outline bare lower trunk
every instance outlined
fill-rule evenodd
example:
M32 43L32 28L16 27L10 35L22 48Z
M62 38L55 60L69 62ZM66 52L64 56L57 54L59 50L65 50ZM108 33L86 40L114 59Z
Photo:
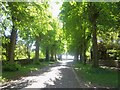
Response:
M54 60L54 56L53 49L51 49L51 60Z
M81 52L80 50L80 60L82 63L83 59L82 50Z
M34 62L39 61L39 37L36 37L36 41L35 46L36 46L35 53L35 58Z
M77 50L74 56L74 60L78 61L78 58L79 54Z
M97 41L97 37L96 32L97 32L96 28L96 24L94 24L93 27L93 34L92 32L93 36L92 38L93 44L93 67L98 67L99 65L98 60L98 56L97 58L98 54Z
M83 51L82 56L83 56L82 60L83 58L83 63L86 64L86 48L85 41L84 39Z
M83 56L84 64L86 64L86 50L84 48Z
M49 61L49 47L46 47L46 61Z
M86 63L86 49L85 36L85 29L82 31L84 31L83 34L84 34L83 39L83 59L85 65Z
M30 60L30 53L28 45L27 47L27 52L28 60Z
M55 60L57 60L57 55L55 53Z
M10 39L10 46L9 50L9 54L8 58L9 56L9 61L12 62L14 62L14 52L16 43L17 31L18 30L15 30L14 26L13 26Z
M97 28L96 30L97 26L96 23L97 25L97 19L99 16L99 12L101 11L96 8L98 8L94 3L90 2L89 6L88 4L89 8L89 19L91 23L92 27L92 40L93 48L92 46L93 50L92 52L93 60L93 67L95 67L95 68L99 66L98 59L97 55L98 56L97 42Z

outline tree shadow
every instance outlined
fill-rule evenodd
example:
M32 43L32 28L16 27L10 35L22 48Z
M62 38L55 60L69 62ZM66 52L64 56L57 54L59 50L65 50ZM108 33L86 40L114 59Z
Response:
M60 81L61 77L62 79L63 73L61 73L60 69L65 67L67 65L65 64L66 65L61 65L62 63L60 62L55 64L54 64L50 66L44 68L37 71L32 71L34 72L29 73L29 75L25 77L21 77L21 79L11 81L8 83L4 85L3 84L1 89L3 90L5 89L9 89L13 88L15 89L30 88L43 88L48 86L46 85L53 85L56 81Z

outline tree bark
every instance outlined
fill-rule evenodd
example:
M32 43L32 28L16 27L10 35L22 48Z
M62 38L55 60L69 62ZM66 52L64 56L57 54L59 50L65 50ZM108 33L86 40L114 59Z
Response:
M57 56L55 52L55 60L57 60Z
M8 56L9 60L11 63L14 62L14 57L15 53L14 53L16 42L17 35L17 31L15 27L16 26L15 23L17 21L17 17L13 15L13 8L14 8L12 4L13 3L8 2L8 4L11 9L10 11L11 11L12 20L13 26L12 25L12 30L10 38L10 45L8 53Z
M84 39L83 51L82 55L83 63L86 64L86 48L85 41Z
M12 62L14 62L14 52L16 43L17 31L17 29L16 31L14 26L13 24L10 40L10 46L9 50L9 54L8 58L9 56L9 61Z
M94 23L93 26L93 31L92 35L93 35L92 39L93 43L93 67L98 67L99 66L98 59L98 52L97 41L97 37L96 32L97 34L96 26L97 28L96 23Z
M78 61L78 58L79 54L77 49L76 52L74 56L74 60Z
M27 46L27 52L28 60L30 60L30 55L29 46Z
M79 50L80 50L79 54L80 52L80 62L83 62L83 50L84 46L83 48L83 43L80 43Z
M36 41L35 46L36 46L35 53L35 58L34 62L39 61L39 37L36 37Z
M86 49L85 36L85 28L82 29L84 29L83 32L83 36L84 34L83 39L83 59L85 65L86 63Z
M81 50L80 52L80 62L82 62L83 61L82 52Z
M84 47L83 54L83 59L85 65L86 63L86 49Z
M46 61L49 61L49 47L46 47Z
M54 60L54 56L52 55L54 55L53 50L52 48L51 51L51 60L53 61Z
M92 51L93 57L93 67L95 67L95 68L99 66L98 58L98 54L97 41L97 29L96 29L97 27L96 23L97 25L97 18L99 17L99 13L100 9L98 12L98 10L94 3L90 2L89 7L89 19L92 26L92 42L93 46L92 44L93 48L92 46L93 50L93 53Z

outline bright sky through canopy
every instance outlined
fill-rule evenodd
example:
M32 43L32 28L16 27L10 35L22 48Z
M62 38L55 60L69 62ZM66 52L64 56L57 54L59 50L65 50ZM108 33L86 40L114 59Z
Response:
M56 18L57 18L60 12L60 7L62 6L62 2L61 1L57 2L56 2L52 0L49 2L50 6L50 12L52 12L52 16Z

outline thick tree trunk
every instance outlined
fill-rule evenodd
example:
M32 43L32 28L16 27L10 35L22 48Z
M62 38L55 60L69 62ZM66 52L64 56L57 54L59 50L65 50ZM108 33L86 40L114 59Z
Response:
M83 38L83 59L85 65L86 63L86 49L85 36L85 29L82 31L84 31L83 34L84 35Z
M83 59L85 65L86 63L86 49L84 47L83 54Z
M17 20L17 19L13 14L13 8L14 8L12 4L13 3L8 2L9 7L11 7L11 11L10 9L12 18L13 27L12 25L12 30L10 38L10 45L9 49L8 56L10 62L14 62L14 57L15 53L14 53L16 42L17 35L17 31L15 27L16 26L15 23Z
M80 50L80 62L83 62L82 50L81 52Z
M57 60L56 54L56 50L54 50L54 60Z
M98 56L97 58L98 54L97 41L97 37L96 32L97 34L96 25L95 23L93 26L93 34L92 32L93 36L92 38L93 44L93 67L98 67L99 65L98 60Z
M10 40L10 46L9 50L9 54L8 58L9 56L9 61L12 62L14 62L14 52L16 43L17 31L17 29L16 31L14 26L13 24Z
M76 52L74 56L74 60L78 61L78 58L79 54L77 50L76 51Z
M57 56L55 52L55 60L57 60Z
M54 60L54 56L53 49L51 49L51 59L49 59L53 61Z
M30 60L30 55L29 46L27 46L27 52L28 60Z
M49 47L46 47L46 61L49 61Z
M36 41L35 46L36 46L35 53L35 58L34 62L39 61L39 37L36 37Z
M54 61L55 60L55 56L56 52L55 49L55 45L52 45L50 52L51 54L50 60Z
M97 25L97 18L99 17L99 13L100 9L98 12L98 10L94 3L90 2L89 7L89 19L91 23L92 27L92 38L93 50L92 54L93 58L93 67L98 67L99 65L98 58L98 54L97 41L97 28L96 30L97 26L96 23Z
M82 55L83 63L86 64L86 48L85 41L84 39L83 51Z
M83 53L83 47L84 49L83 45L84 41L83 43L79 43L81 44L79 50L80 48L80 53L79 51L80 55L80 62L83 62L84 60L83 55L84 51Z
M74 60L78 61L78 54L75 54L74 56Z

